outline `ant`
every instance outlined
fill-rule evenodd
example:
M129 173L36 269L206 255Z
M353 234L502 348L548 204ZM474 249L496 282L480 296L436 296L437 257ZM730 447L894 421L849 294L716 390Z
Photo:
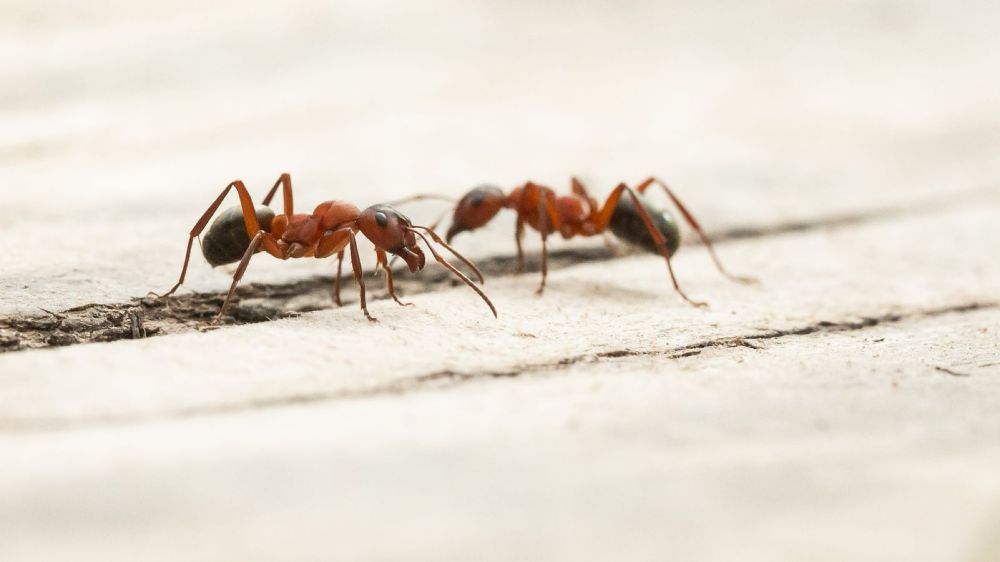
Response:
M281 260L306 257L325 258L337 254L338 268L333 297L337 305L341 307L340 294L341 273L345 248L349 248L354 277L359 287L361 310L369 321L376 321L367 308L361 264L356 239L358 231L374 244L378 265L384 268L388 292L399 305L408 306L395 295L391 269L388 265L386 252L402 258L411 272L422 270L425 264L425 257L416 240L421 239L438 262L462 280L482 298L496 317L496 309L486 294L465 275L440 255L425 235L445 248L475 272L480 284L484 282L482 274L471 262L457 252L430 228L413 224L407 217L388 204L373 205L361 211L353 204L343 201L327 201L319 204L311 214L294 214L291 179L289 173L283 173L263 200L263 206L255 206L243 181L233 180L208 208L191 230L179 279L171 289L159 298L169 297L183 284L191 256L193 240L200 235L231 189L236 189L241 205L224 211L212 224L204 238L201 249L207 261L213 266L239 262L229 292L213 324L218 324L227 309L252 256L261 250ZM283 188L284 212L277 215L268 207L279 186Z
M497 186L485 185L474 188L460 199L454 209L451 225L444 239L449 243L459 233L480 228L494 218L501 209L513 209L517 214L515 237L518 259L518 273L525 269L522 242L526 224L539 232L542 240L541 282L536 294L542 294L546 286L548 253L547 240L549 235L558 232L566 239L576 236L589 237L610 231L623 240L664 257L674 288L685 301L696 307L705 307L707 303L691 300L681 288L674 274L670 259L680 246L680 233L677 223L669 211L656 208L643 194L653 185L659 185L678 209L681 215L700 237L719 271L726 277L743 284L755 283L757 279L732 275L725 270L710 241L695 218L665 182L655 177L648 177L634 189L620 182L601 207L590 195L582 182L574 176L571 180L572 194L558 197L551 188L529 181L506 194ZM398 204L424 199L448 199L437 195L417 195L397 202ZM430 227L435 229L443 216Z

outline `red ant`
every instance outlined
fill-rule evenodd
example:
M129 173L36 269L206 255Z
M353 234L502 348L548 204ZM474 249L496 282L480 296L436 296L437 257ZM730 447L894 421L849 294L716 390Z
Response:
M526 224L540 232L542 241L541 282L537 294L544 292L547 275L547 237L557 231L566 239L576 236L587 237L605 233L608 229L621 239L664 257L674 288L685 301L699 308L707 305L689 298L680 287L674 274L670 260L680 245L680 232L676 222L668 211L655 208L643 194L650 186L659 185L676 206L685 220L701 238L717 268L724 276L741 283L755 283L756 279L731 275L724 268L699 223L665 183L654 177L649 177L633 189L620 182L601 207L577 178L571 178L572 194L558 197L552 189L530 181L506 194L497 186L487 185L474 188L458 201L445 240L449 243L455 235L482 227L495 217L502 208L517 211L515 238L518 255L518 272L523 271L524 261L522 242ZM399 202L440 197L433 195L418 195Z
M239 262L229 292L213 324L218 323L226 311L252 256L262 250L281 260L309 257L324 258L337 254L338 268L333 298L340 307L340 281L345 248L349 246L354 277L359 287L361 309L369 321L376 321L368 312L356 239L358 230L374 244L378 263L385 271L388 292L397 303L406 306L411 304L399 300L394 290L392 272L388 265L386 251L402 258L412 273L424 268L426 258L417 243L417 237L421 239L438 262L472 288L486 302L496 318L496 309L484 292L436 251L424 233L472 269L482 285L484 279L478 269L429 228L413 224L407 217L388 204L373 205L361 212L354 204L342 201L327 201L319 204L311 214L294 214L291 178L287 173L281 175L263 200L263 206L255 206L242 180L233 180L208 208L190 232L183 265L178 281L162 298L170 296L183 284L190 259L194 239L200 235L231 189L235 188L241 204L224 212L212 223L201 246L206 260L213 266ZM276 215L268 206L280 185L283 189L284 213Z

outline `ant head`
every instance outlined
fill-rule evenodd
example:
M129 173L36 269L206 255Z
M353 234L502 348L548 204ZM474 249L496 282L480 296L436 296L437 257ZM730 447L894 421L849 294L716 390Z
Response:
M421 249L417 246L410 219L389 205L380 204L369 207L361 212L357 220L358 228L377 247L400 257L405 260L410 271L414 272L424 267L425 258Z
M455 209L451 225L446 236L446 241L450 242L453 237L460 232L477 229L491 220L500 210L506 206L507 199L502 190L496 186L484 185L475 188L461 198Z

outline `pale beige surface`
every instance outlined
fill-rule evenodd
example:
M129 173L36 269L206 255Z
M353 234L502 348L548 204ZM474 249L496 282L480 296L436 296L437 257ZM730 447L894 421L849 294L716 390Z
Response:
M413 309L382 300L370 305L380 324L369 325L352 305L279 321L134 341L0 354L0 561L26 560L994 560L1000 556L1000 261L1000 105L996 3L898 2L343 2L219 3L4 2L0 30L0 235L0 315L124 300L168 287L177 274L186 231L224 183L239 175L261 194L282 170L292 172L301 209L333 197L366 205L421 190L459 194L483 180L508 185L531 178L563 188L570 174L583 174L598 193L655 172L671 180L712 233L860 215L857 223L724 243L718 249L732 269L761 276L761 287L734 286L718 276L700 247L684 247L674 263L688 292L713 304L706 312L688 308L669 289L661 259L637 256L555 269L546 296L534 298L535 276L490 278L486 286L502 314L496 321L466 288L410 295ZM279 263L263 256L251 265L247 282L279 282L332 271L332 262ZM513 253L512 218L457 244L476 258ZM196 260L188 288L220 291L229 278ZM413 217L429 221L437 206L414 207Z
M1000 397L996 369L976 369L983 348L996 343L999 315L993 311L914 321L865 331L761 342L762 349L711 349L699 356L666 362L660 357L609 361L505 379L488 379L406 393L105 428L8 437L0 452L15 460L0 490L0 510L6 559L64 559L149 560L355 560L526 559L661 560L665 559L956 560L995 560L995 534L1000 531L1000 414L995 406ZM936 361L971 373L969 378L950 377L925 364L929 347Z

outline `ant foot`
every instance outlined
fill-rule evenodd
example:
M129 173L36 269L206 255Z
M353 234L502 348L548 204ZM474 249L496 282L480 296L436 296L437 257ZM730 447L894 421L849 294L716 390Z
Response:
M691 305L696 308L708 308L708 303L701 301L696 301L692 300L685 295L681 295L685 301Z

